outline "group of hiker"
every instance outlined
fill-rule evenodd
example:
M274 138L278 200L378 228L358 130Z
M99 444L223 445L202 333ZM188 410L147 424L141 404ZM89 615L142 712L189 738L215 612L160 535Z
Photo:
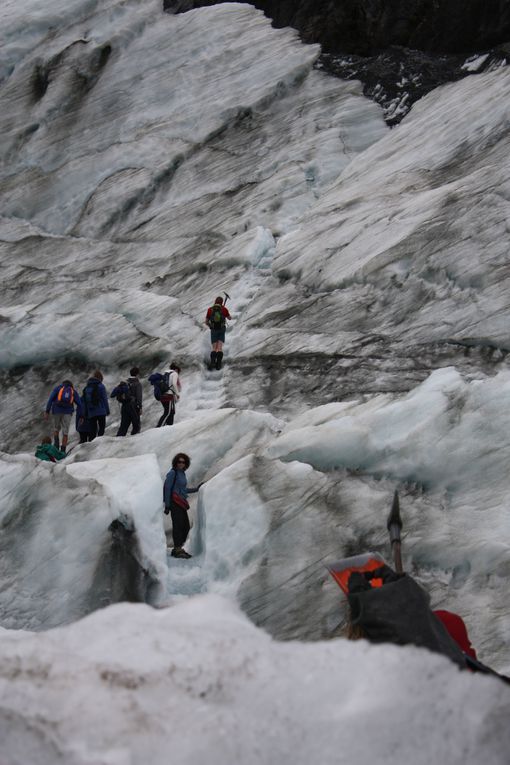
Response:
M110 414L109 399L103 380L103 373L99 370L95 370L87 381L80 396L70 379L66 379L54 387L47 401L45 412L45 420L51 419L53 442L46 434L38 448L35 455L44 460L56 461L66 454L70 427L73 415L76 417L75 424L81 443L89 442L105 434L106 419ZM119 382L111 391L110 396L119 402L121 419L116 435L123 438L131 427L131 436L140 433L143 396L142 384L139 378L140 372L139 367L132 367L128 378ZM165 372L152 374L149 379L154 388L154 395L163 405L163 414L156 426L173 424L175 412L175 403L179 398L181 387L179 376L180 368L173 362Z
M93 441L97 437L104 435L107 418L110 414L108 395L103 382L103 373L95 369L80 395L69 378L55 386L50 395L45 409L45 419L51 419L53 431L53 443L50 436L45 435L36 451L36 456L43 460L56 461L65 456L72 417L76 414L76 427L81 443ZM115 398L120 404L121 421L116 435L120 437L126 436L130 427L132 436L141 431L141 422L143 393L139 367L131 368L129 377L119 382L110 393L110 398ZM154 396L161 404L164 409L155 427L174 424L176 405L181 393L180 367L173 361L165 371L152 373L148 379L153 387ZM209 369L221 370L222 366L223 346L225 340L226 322L232 318L220 295L207 310L205 322L210 330L212 350L210 356Z

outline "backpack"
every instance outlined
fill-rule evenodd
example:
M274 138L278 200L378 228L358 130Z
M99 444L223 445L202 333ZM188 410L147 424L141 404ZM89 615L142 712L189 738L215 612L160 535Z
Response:
M123 381L117 386L117 393L116 397L117 401L121 403L130 401L133 399L130 387L127 382Z
M221 304L214 304L210 309L209 325L211 329L219 330L225 328L225 319L223 315L222 308Z
M101 398L98 384L88 383L83 391L83 398L87 407L90 406L95 407L99 406L101 402Z
M160 401L162 396L171 390L169 382L169 373L162 374L158 372L153 374L148 378L153 388L154 396L156 400Z
M162 395L170 391L169 377L169 373L165 373L159 383L159 387L161 394Z
M69 385L63 384L60 388L57 395L57 399L59 403L72 406L74 402L74 391L73 387Z

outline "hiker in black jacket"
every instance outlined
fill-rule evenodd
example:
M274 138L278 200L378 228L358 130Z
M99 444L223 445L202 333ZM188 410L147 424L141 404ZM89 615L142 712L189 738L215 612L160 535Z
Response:
M131 425L131 435L139 434L141 427L142 401L143 393L141 383L138 377L140 371L138 367L133 367L130 371L130 376L127 381L122 381L115 387L110 395L121 403L121 422L116 436L126 436L128 430Z

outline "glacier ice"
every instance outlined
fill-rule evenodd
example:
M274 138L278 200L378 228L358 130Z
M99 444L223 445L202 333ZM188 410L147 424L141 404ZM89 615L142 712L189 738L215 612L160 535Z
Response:
M6 703L0 714L0 730L13 762L121 763L178 759L247 762L331 762L351 758L504 764L507 691L493 680L466 675L424 651L345 643L345 602L326 570L328 560L372 548L388 556L385 522L394 488L399 487L405 526L404 565L431 593L432 603L462 613L481 659L509 673L507 482L509 379L507 365L507 125L509 73L502 70L432 92L392 131L386 130L380 109L363 98L358 83L333 80L313 68L319 49L301 45L292 30L273 30L259 11L233 3L169 17L157 1L82 0L8 3L0 11L1 294L0 321L1 448L0 685ZM160 409L144 379L143 433L133 438L114 438L119 416L114 404L105 437L73 448L61 465L42 464L32 454L43 427L42 408L55 381L70 374L78 386L99 365L110 390L136 362L144 378L173 359L183 366L183 389L174 427L155 429ZM175 452L190 453L189 485L206 482L191 504L190 562L168 558L172 527L162 512L162 481ZM209 338L203 323L207 305L225 289L231 296L224 370L206 372ZM404 739L386 715L388 696L399 701ZM148 601L154 608L130 604L97 609L123 599ZM199 726L202 736L173 737L174 731ZM374 736L365 736L367 711Z

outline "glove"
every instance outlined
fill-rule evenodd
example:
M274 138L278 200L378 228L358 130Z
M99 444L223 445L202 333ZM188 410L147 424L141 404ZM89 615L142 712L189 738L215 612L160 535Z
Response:
M382 579L383 585L397 581L405 575L403 574L398 574L385 564L376 569L363 572L355 571L349 576L348 585L349 594L355 594L372 589L370 582L373 579Z
M354 594L372 589L370 583L367 581L365 572L354 571L351 574L348 581L348 590L349 594Z
M168 515L170 512L170 508L165 507L164 512L164 514Z

